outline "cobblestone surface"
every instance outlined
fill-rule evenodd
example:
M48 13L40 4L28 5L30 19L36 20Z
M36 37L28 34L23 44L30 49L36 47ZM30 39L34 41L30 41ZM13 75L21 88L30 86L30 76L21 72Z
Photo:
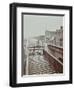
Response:
M31 75L36 74L34 75L41 74L52 74L56 72L52 69L52 67L49 63L48 61L44 60L44 59L43 55L35 55L33 56L29 56L29 59L28 64L29 62L28 67L28 74Z

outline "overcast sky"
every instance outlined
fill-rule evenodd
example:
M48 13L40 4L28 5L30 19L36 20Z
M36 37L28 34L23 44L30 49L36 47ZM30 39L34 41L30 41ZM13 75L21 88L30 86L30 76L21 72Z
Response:
M55 30L60 28L60 26L63 26L63 16L44 16L40 15L42 16L38 15L24 15L23 18L24 22L23 25L24 31L23 29L24 33L24 38L27 38L36 36L40 35L44 35L46 30L51 31L55 31Z

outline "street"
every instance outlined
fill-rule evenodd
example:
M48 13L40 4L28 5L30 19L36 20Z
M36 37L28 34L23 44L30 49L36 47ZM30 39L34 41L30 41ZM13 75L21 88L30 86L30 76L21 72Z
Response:
M43 55L39 55L35 54L37 55L29 56L29 59L28 64L29 62L28 67L28 73L29 75L36 74L36 75L39 74L51 74L56 72L52 69L52 67L48 62L47 60L44 60L44 56Z

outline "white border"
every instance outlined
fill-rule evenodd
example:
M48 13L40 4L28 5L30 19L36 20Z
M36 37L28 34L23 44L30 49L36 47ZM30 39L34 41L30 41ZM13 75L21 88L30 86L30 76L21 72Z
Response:
M18 6L17 11L17 83L27 83L36 82L40 82L51 81L49 82L54 81L62 81L69 80L69 10L61 10L57 9L59 10L49 9L43 9L31 8L21 7L19 8ZM50 75L44 75L34 76L36 75L31 76L27 76L21 77L21 41L22 43L21 34L22 36L21 31L22 31L21 28L22 28L21 23L21 15L22 11L24 14L25 12L28 13L45 13L52 14L50 13L55 14L65 14L64 23L64 34L63 35L64 39L63 43L64 41L64 47L63 45L64 49L64 53L63 51L64 55L64 61L63 59L64 63L64 74L63 75L59 74L54 75L56 74Z

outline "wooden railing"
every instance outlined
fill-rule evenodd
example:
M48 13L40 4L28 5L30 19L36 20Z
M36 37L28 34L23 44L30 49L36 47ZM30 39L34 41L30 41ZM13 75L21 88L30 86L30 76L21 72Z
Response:
M56 58L48 53L47 51L43 50L43 53L45 60L49 60L48 61L52 66L53 70L57 71L55 72L58 73L63 73L63 63L61 62Z
M54 56L58 59L63 63L63 48L61 47L52 45L48 45L48 49L50 50L51 54L53 54L53 56Z

